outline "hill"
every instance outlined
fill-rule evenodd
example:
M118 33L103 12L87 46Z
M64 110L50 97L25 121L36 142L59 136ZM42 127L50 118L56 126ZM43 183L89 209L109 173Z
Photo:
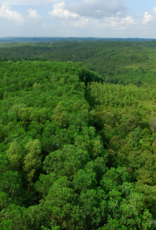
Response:
M125 85L131 83L140 86L150 81L152 86L155 81L156 77L155 55L156 47L156 41L139 41L135 42L121 41L109 41L105 40L93 41L83 41L79 42L77 41L71 40L64 42L56 39L57 42L51 42L43 43L45 42L32 43L34 42L26 43L10 43L4 44L0 43L0 60L5 61L10 60L14 62L24 60L36 61L40 60L47 61L65 61L63 62L71 61L75 63L81 62L91 70L97 73L102 76L105 82L110 83L116 84L117 83Z

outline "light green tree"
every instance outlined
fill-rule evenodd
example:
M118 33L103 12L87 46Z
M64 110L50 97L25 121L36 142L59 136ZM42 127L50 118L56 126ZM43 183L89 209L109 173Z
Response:
M39 140L37 138L36 140L30 141L25 145L25 148L27 153L25 157L24 158L24 164L23 169L27 174L27 179L30 183L33 180L35 173L41 166L41 162L42 156L40 155L41 153L41 145Z

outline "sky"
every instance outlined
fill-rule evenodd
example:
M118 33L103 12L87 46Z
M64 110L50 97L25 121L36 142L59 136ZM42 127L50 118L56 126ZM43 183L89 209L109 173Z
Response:
M92 37L115 38L156 38L156 0L62 0L0 0L0 37L74 37Z

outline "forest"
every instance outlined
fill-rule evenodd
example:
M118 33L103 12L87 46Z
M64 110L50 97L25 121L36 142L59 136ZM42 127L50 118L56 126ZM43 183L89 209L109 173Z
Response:
M147 230L156 229L156 63L156 41L111 41L101 40L99 41L68 41L29 43L0 43L0 229L5 230L122 230Z

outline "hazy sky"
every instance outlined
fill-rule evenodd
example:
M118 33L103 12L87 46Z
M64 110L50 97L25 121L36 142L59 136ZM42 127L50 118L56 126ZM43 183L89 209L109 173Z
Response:
M74 0L65 0L63 1L55 0L0 0L0 37L13 36L36 37L40 36L45 37L54 37L58 36L65 37L128 37L152 38L156 38L156 0Z

